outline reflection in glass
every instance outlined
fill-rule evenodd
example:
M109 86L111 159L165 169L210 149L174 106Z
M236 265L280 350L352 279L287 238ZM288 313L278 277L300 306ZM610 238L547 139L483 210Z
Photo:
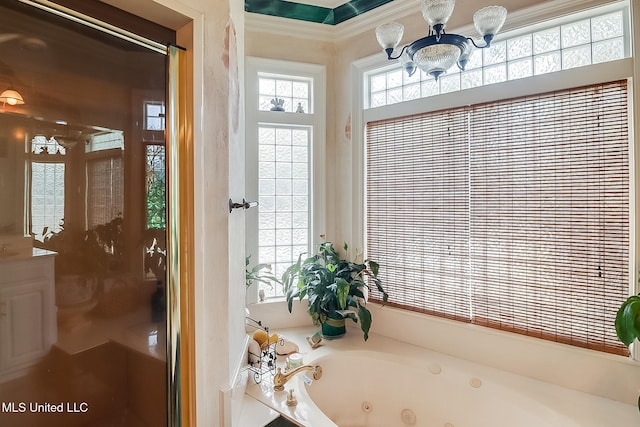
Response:
M166 256L165 149L164 141L166 69L164 55L17 2L2 2L0 10L0 91L11 87L22 95L25 104L0 104L0 307L0 402L14 402L0 411L0 426L34 427L117 426L155 427L167 425L166 350L166 300L164 296ZM21 412L20 402L28 406Z

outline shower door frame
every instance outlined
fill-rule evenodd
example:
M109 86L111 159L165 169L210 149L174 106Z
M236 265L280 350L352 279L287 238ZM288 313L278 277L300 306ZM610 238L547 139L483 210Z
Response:
M183 326L191 324L193 297L187 284L192 282L194 269L192 257L193 249L194 223L192 215L194 203L193 198L193 98L189 76L192 71L192 58L184 49L172 45L168 46L47 0L19 0L20 2L111 35L167 56L166 127L165 133L167 189L167 228L166 232L167 252L166 272L167 318L166 350L167 380L167 427L191 425L194 420L194 386L190 374L194 367L190 357L193 344L192 339L181 340Z

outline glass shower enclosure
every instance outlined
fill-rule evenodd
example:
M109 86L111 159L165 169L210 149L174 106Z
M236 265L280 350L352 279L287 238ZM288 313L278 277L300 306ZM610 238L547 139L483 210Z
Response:
M0 426L167 426L166 265L166 226L165 94L167 85L166 55L161 49L133 39L126 40L61 14L16 1L3 1L0 10Z

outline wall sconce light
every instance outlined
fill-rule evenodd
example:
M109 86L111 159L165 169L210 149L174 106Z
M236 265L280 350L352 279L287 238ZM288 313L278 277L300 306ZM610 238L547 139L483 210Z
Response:
M26 103L20 93L15 90L11 84L10 87L2 92L0 95L0 102L14 106L15 105L21 105Z

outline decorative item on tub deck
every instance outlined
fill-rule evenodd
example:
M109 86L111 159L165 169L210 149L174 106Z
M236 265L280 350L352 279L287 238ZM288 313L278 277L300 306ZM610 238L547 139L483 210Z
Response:
M297 353L293 353L286 358L287 366L286 370L293 369L294 369L303 365L304 363L302 354L295 352Z
M255 339L250 339L248 347L248 361L250 365L254 367L258 367L260 362L261 357L260 356L261 352L260 345Z
M320 332L316 332L315 334L310 337L306 337L306 339L310 346L315 349L315 348L319 347L322 343L322 336Z
M263 325L261 321L257 321L246 316L246 323L247 327L256 328L249 343L248 354L248 369L253 373L254 381L257 383L261 382L262 377L265 373L269 373L273 376L276 371L276 365L277 357L276 346L282 339L276 334L269 334L269 328Z
M345 319L350 318L356 323L359 319L365 342L368 338L368 334L372 321L370 312L366 307L365 289L370 288L366 281L375 284L377 289L382 295L382 304L386 303L388 296L381 284L378 274L379 265L371 260L366 260L361 263L354 262L343 259L330 242L323 242L319 248L319 253L303 260L303 253L298 257L298 261L287 269L283 275L282 282L288 305L288 311L292 312L292 304L294 299L308 297L308 312L311 316L315 325L321 325L323 338L337 338L346 334ZM343 249L347 251L348 247L345 242Z
M279 355L287 355L298 352L299 348L297 344L289 340L285 336L280 336L280 338L277 342L276 347L276 353Z
M260 329L256 330L252 335L253 339L259 343L261 349L265 349L269 345L277 342L279 337L277 333L272 333L274 334L269 335L268 328L266 330Z

